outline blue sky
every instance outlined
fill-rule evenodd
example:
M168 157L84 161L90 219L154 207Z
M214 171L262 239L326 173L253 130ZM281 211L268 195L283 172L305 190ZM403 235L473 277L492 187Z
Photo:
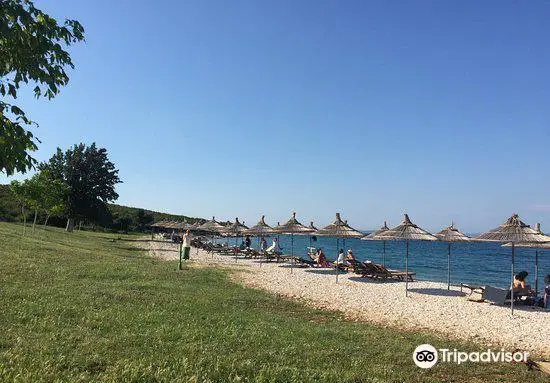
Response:
M175 213L223 219L238 217L254 224L262 213L271 224L287 219L293 210L304 223L313 220L321 226L330 222L337 210L356 228L378 228L384 220L396 225L405 211L418 224L434 232L453 220L465 231L476 232L493 228L516 211L528 223L540 222L550 230L550 178L548 173L550 128L550 49L550 3L541 1L194 1L35 1L36 5L58 19L75 18L86 28L86 43L70 50L77 69L70 72L71 82L54 101L34 100L28 92L19 98L20 106L41 125L35 132L42 142L36 156L40 161L49 158L58 146L64 149L80 141L106 147L124 182L118 186L118 203Z

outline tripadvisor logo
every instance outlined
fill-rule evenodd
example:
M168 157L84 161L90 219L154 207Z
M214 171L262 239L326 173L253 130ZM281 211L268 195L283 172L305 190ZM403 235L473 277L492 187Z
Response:
M481 363L496 362L526 362L528 357L528 352L507 352L503 349L496 351L489 349L482 352L463 352L456 349L437 349L431 345L427 344L422 344L415 349L413 353L413 361L418 367L426 369L432 367L440 360L443 362L461 364L467 362Z

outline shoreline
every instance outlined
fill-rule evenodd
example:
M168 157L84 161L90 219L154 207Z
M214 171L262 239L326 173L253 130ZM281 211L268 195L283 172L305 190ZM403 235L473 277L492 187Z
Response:
M239 258L236 262L235 257L208 254L204 251L192 247L190 257L192 263L203 267L214 266L230 268L235 281L247 287L263 290L289 299L296 300L315 308L341 312L347 320L367 322L399 330L436 332L443 337L473 342L488 347L505 347L511 350L519 349L549 357L550 313L542 311L519 307L511 317L509 307L469 301L461 294L459 287L452 287L448 292L446 284L426 281L409 282L409 297L404 296L404 282L378 282L350 273L339 273L337 284L334 270L324 268L290 268L289 264ZM164 260L179 260L178 252L172 251L177 245L171 243L151 242L147 246L152 257Z

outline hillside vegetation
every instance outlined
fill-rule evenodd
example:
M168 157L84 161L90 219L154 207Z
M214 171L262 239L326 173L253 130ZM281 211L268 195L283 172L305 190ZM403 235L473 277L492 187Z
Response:
M132 232L137 232L146 230L151 223L166 219L179 221L186 220L190 222L205 222L203 218L190 217L182 215L177 215L153 211L134 207L130 207L116 204L108 204L108 217L102 217L102 222L97 223L89 222L84 222L83 224L95 230L101 229L105 229L113 231ZM10 191L9 185L0 185L0 221L17 222L22 222L21 208ZM66 222L65 217L54 217L49 218L49 224L60 227L64 227ZM39 224L44 221L45 215L39 212L38 219ZM32 212L29 219L32 220Z

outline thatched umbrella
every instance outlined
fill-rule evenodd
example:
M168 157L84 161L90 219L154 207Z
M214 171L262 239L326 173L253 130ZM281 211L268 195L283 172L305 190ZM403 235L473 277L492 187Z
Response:
M536 250L535 253L535 295L539 294L538 293L538 276L539 272L538 261L539 250L541 251L546 250L550 250L550 242L544 243L519 243L515 244L515 247L528 248L533 248ZM540 223L537 223L535 229L538 233L543 234L540 228ZM504 247L511 247L514 243L508 243L501 245Z
M224 232L225 228L222 224L215 220L215 217L212 217L212 219L199 226L198 229L207 232L216 234L220 234Z
M216 234L219 235L223 233L225 229L225 228L222 224L215 220L215 218L213 215L212 219L199 226L198 229L199 230L209 233L212 235L212 242L214 242L214 237Z
M450 261L451 253L451 243L456 242L467 242L471 241L471 238L467 236L454 227L454 221L450 226L446 228L435 234L437 238L444 242L447 242L448 246L448 267L447 278L448 290L450 290L450 281L451 265Z
M224 227L224 229L223 233L230 235L235 235L235 246L237 246L238 239L239 235L240 235L244 233L248 230L248 227L243 224L239 222L238 218L235 218L235 222L228 226ZM237 252L235 252L235 260L237 260Z
M291 256L294 257L293 248L293 238L294 234L307 234L312 233L312 229L300 223L296 218L296 214L297 213L293 212L292 217L288 221L281 225L279 225L273 230L277 233L282 234L291 234ZM291 272L292 270L292 261L291 263Z
M258 223L245 231L245 234L257 236L262 236L271 234L275 233L274 229L267 224L265 222L265 217L263 214L261 218L258 222Z
M343 247L345 247L345 238L361 238L365 234L349 226L346 221L341 221L340 213L336 213L336 217L335 221L322 229L318 230L317 234L323 236L332 236L337 238L337 252L339 245L339 239L342 238L343 242ZM336 267L336 282L338 282L338 267Z
M514 279L515 245L520 243L527 244L550 242L550 237L547 236L541 233L522 222L517 214L513 214L506 222L497 228L485 233L479 235L474 239L479 240L497 242L511 242L512 251L511 266L511 275L512 285ZM512 288L511 291L511 310L513 315L514 305L514 293Z
M436 237L412 223L407 214L405 214L403 222L399 225L376 236L372 239L379 240L387 240L406 241L406 246L405 269L406 275L405 282L405 295L408 296L408 263L409 245L409 241L438 241L437 237Z
M312 230L309 234L308 232L309 238L309 245L311 248L312 244L312 237L316 235L318 230L318 228L314 226L314 225L313 221L310 221L310 223L308 227L309 228Z
M156 228L162 228L166 221L164 220L160 220L162 221L156 222L150 225L151 229L151 240L155 239L154 238L155 227Z
M389 228L387 225L386 221L384 221L384 224L380 229L361 238L363 240L376 240L374 237L379 235L389 230ZM386 247L386 241L382 239L383 245L383 261L382 263L385 267Z
M265 223L265 217L263 214L257 224L248 229L244 232L245 234L250 235L257 236L258 238L258 245L260 248L260 243L262 238L267 235L275 233L274 229L272 227ZM261 268L261 260L259 264Z

